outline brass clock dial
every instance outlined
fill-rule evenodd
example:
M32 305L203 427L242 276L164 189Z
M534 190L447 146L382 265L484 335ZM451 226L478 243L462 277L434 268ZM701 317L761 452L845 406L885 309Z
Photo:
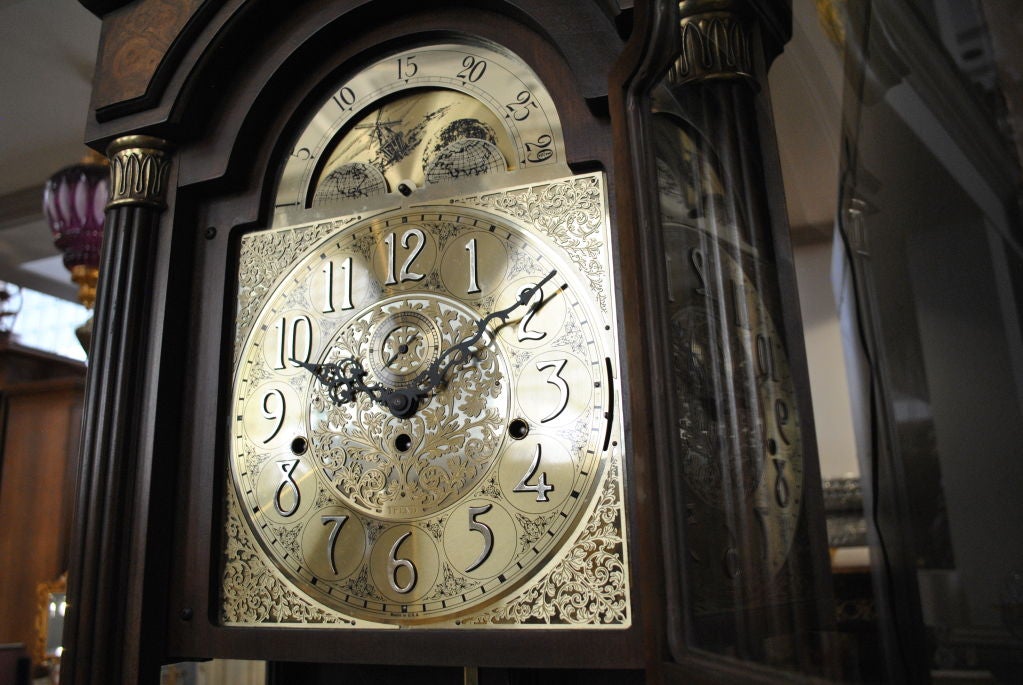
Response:
M528 66L495 44L468 38L392 52L341 81L307 122L282 170L273 227L241 238L229 458L230 463L223 617L227 623L292 622L376 627L477 625L626 627L630 624L617 347L607 198L602 174L567 176L561 129L552 100Z
M413 625L457 621L515 597L561 561L607 503L607 487L621 488L620 427L613 303L607 288L607 218L600 177L592 175L429 205L412 205L365 217L348 217L251 235L253 245L302 244L257 307L240 307L231 427L230 474L246 527L271 570L300 596L341 616L375 624ZM419 393L412 412L394 412L388 399L403 393ZM616 625L627 625L626 588L619 587ZM624 572L624 534L608 563ZM257 277L258 266L243 260L241 281ZM550 208L530 218L518 208Z

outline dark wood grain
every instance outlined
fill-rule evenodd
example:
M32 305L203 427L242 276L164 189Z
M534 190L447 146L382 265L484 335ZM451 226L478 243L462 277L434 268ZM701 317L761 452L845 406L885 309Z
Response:
M190 21L208 0L142 0L109 10L104 16L94 79L91 106L93 110L102 110L122 102L141 98L149 92L158 70Z
M148 206L121 206L107 211L100 279L87 389L78 495L71 548L68 594L70 605L65 624L62 682L78 685L129 682L151 682L158 677L163 652L163 594L166 581L166 502L160 498L169 484L165 476L166 450L174 448L155 428L161 356L166 272L156 260L160 250L159 209Z

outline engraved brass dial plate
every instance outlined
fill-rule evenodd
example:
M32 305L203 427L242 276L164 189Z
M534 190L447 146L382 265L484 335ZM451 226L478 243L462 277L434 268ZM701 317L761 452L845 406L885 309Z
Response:
M413 626L627 627L630 623L620 399L608 215L602 175L592 174L380 211L373 216L347 215L242 237L229 448L230 464L222 618L227 623L347 624L360 627ZM342 403L310 368L340 368L346 360L358 360L364 387L408 388L443 351L474 336L486 314L508 308L553 271L552 278L502 321L489 321L463 363L455 364L410 417L397 417L365 390Z

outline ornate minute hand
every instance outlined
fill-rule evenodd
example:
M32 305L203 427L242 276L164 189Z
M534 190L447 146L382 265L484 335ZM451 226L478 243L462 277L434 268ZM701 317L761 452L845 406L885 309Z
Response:
M444 350L430 366L414 380L413 385L419 385L422 380L430 383L424 392L430 392L444 382L447 373L453 366L463 363L471 353L471 349L482 337L486 330L488 324L495 319L500 319L503 323L507 321L513 311L527 304L538 290L556 275L556 269L552 271L535 285L520 292L517 301L505 309L493 312L476 321L476 331L466 339Z
M418 407L419 401L423 399L444 382L448 372L452 367L464 363L471 354L472 348L482 337L486 331L488 324L496 319L506 322L513 311L527 304L538 290L556 275L557 271L553 270L537 284L520 292L517 301L504 309L491 313L476 321L476 329L471 335L441 352L431 365L414 379L407 388L386 392L379 401L387 407L397 417L406 418L414 413Z

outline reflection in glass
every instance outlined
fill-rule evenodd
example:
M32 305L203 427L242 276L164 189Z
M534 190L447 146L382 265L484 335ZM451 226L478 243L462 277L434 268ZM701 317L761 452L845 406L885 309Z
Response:
M744 123L743 112L752 112L746 83L718 84L714 89L693 85L676 92L656 90L650 129L656 156L662 245L666 262L668 330L674 388L672 403L674 499L678 503L680 591L688 628L685 647L675 644L676 656L687 647L786 668L820 673L820 655L813 643L828 620L820 618L831 604L818 601L818 584L803 505L804 444L786 342L782 332L780 298L760 169L753 152L758 150L755 126Z

